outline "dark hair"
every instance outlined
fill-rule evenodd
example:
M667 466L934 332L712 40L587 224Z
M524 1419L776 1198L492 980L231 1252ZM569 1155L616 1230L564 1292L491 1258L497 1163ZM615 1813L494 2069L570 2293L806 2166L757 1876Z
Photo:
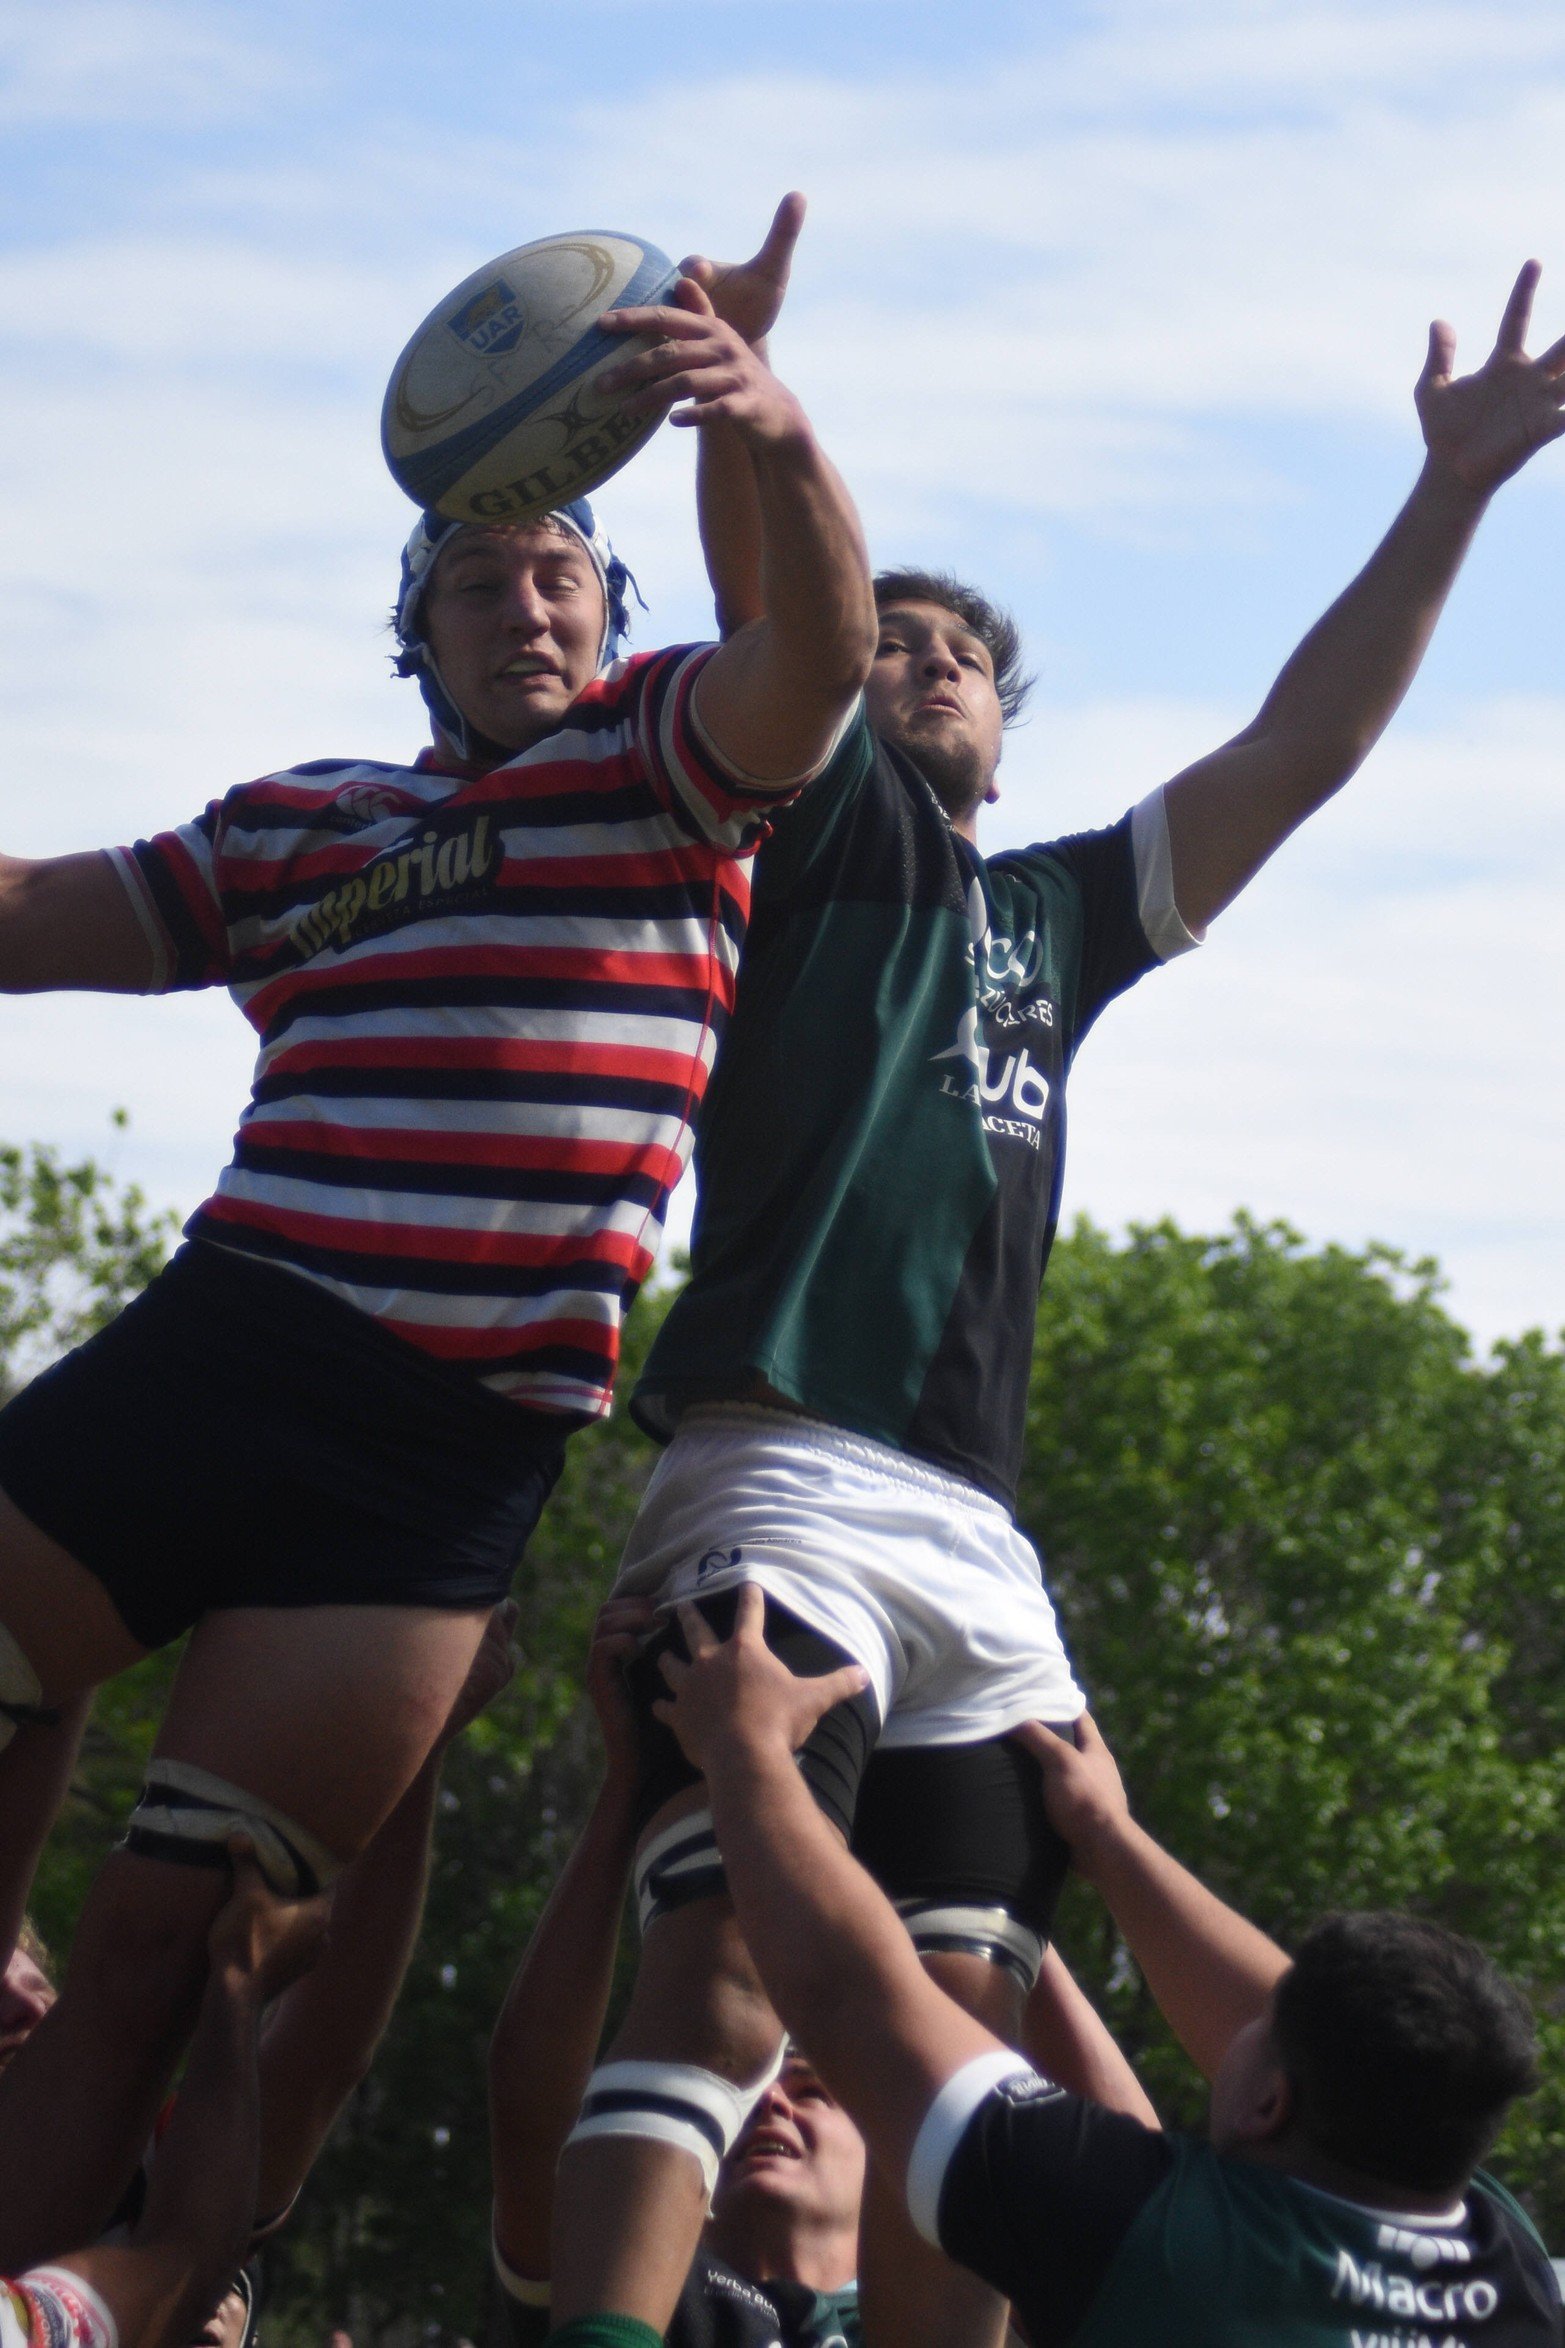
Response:
M1461 2190L1498 2130L1510 2102L1537 2084L1536 2045L1531 2017L1521 1997L1477 1945L1429 1921L1390 1911L1331 1915L1312 1928L1274 1994L1272 2036L1294 2094L1297 2123L1313 2149L1368 2178L1431 2194Z
M890 604L915 602L933 604L952 613L981 640L990 654L1004 723L1009 724L1020 715L1035 679L1023 668L1020 632L1012 616L948 572L901 569L880 572L872 584L878 610Z

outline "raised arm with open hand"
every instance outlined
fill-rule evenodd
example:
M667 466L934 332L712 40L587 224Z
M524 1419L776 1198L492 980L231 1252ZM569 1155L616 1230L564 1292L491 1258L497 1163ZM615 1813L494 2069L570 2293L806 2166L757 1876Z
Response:
M1407 502L1368 564L1298 645L1250 726L1170 781L1165 795L1176 901L1185 922L1197 932L1235 897L1283 840L1353 774L1379 738L1413 680L1490 494L1544 445L1565 431L1565 339L1529 360L1524 344L1540 267L1528 261L1511 291L1494 349L1475 374L1453 379L1454 333L1436 321L1415 396L1426 444L1426 462Z

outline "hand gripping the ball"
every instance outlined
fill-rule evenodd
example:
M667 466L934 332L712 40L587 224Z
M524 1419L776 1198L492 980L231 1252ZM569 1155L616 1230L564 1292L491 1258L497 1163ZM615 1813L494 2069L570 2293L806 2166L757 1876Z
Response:
M653 344L598 377L600 388L618 399L623 414L635 418L664 413L675 426L703 426L720 420L730 422L750 442L764 446L809 437L809 428L799 403L734 327L720 320L707 293L693 279L681 278L669 303L607 312L599 322L605 331L655 337Z

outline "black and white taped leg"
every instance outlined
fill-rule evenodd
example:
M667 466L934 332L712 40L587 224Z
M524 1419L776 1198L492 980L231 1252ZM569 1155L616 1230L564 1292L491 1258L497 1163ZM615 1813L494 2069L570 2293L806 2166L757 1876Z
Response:
M648 1841L637 1858L634 1877L639 1927L643 1938L658 1918L692 1901L726 1892L726 1879L710 1809L691 1811Z
M229 1864L227 1844L235 1834L244 1834L252 1844L262 1874L275 1892L286 1898L307 1898L329 1887L343 1864L319 1839L264 1801L194 1765L167 1759L151 1761L122 1845L131 1854L187 1865L218 1867Z
M1026 1997L1036 1984L1047 1944L1043 1935L1014 1917L1004 1908L903 1898L895 1903L919 1955L952 1954L973 1957L1001 1968L1017 1982Z
M9 1744L19 1728L26 1726L57 1726L62 1718L59 1710L43 1705L41 1684L30 1662L12 1634L0 1623L0 1752Z
M780 2039L775 2058L752 2084L743 2087L695 2065L641 2060L620 2060L601 2065L590 2078L580 2114L566 2145L608 2137L636 2137L662 2143L691 2154L700 2167L708 2200L713 2194L722 2160L736 2141L757 2101L780 2073L786 2044Z

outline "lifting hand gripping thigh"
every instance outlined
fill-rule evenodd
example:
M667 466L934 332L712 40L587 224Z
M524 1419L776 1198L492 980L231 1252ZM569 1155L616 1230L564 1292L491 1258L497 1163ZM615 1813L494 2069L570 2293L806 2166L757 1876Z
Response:
M311 1897L331 1884L343 1864L313 1835L258 1798L191 1764L156 1758L150 1764L122 1846L132 1854L183 1864L214 1867L227 1865L229 1839L238 1832L250 1838L262 1874L278 1896L295 1899Z

